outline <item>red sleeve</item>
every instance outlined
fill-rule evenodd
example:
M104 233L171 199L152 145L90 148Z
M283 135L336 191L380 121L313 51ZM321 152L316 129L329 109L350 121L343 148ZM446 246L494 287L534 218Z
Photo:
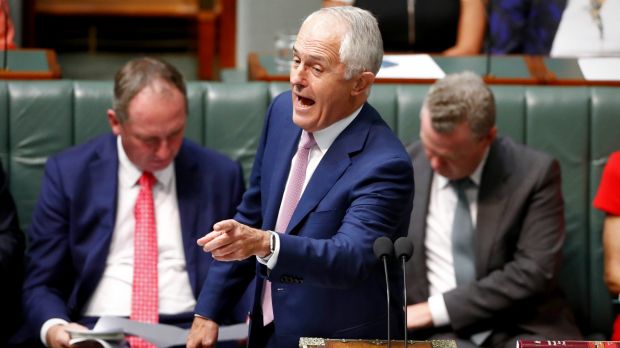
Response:
M604 169L599 188L593 203L595 207L611 215L620 215L620 150L611 155Z

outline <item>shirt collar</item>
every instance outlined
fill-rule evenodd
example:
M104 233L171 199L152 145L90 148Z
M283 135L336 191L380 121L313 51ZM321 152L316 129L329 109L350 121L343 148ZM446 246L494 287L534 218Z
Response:
M318 147L322 153L326 152L338 136L357 116L360 112L363 106L363 104L351 114L344 118L321 130L312 133Z
M485 151L482 159L474 171L469 177L474 183L478 187L480 186L482 171L488 157L490 146ZM437 177L438 182L437 182L440 188L445 188L449 185L450 179L447 178L437 173L435 173Z
M119 185L125 185L128 189L138 184L137 183L142 174L142 170L130 161L122 145L121 137L120 134L117 138L117 150L119 161L119 178L124 180L119 180ZM166 190L171 183L174 168L172 163L162 170L152 173L157 180L157 184L161 184Z

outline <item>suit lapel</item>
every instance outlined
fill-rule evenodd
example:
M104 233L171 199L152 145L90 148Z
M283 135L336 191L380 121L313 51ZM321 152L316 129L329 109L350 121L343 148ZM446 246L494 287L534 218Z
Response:
M290 169L292 159L296 151L297 146L301 133L301 129L296 126L291 120L290 125L290 129L278 130L282 134L289 134L289 136L284 136L280 137L278 142L274 148L277 150L281 150L281 154L274 163L263 163L263 166L267 165L271 167L274 173L269 183L269 188L272 193L267 198L264 221L264 225L267 228L275 229L276 222L286 183Z
M478 207L476 233L476 268L477 274L485 274L491 255L496 236L500 229L501 218L506 208L510 195L506 184L505 183L510 174L507 155L501 145L500 139L494 141L490 149L483 171L478 196Z
M91 203L96 206L92 210L100 212L105 215L99 220L102 221L102 231L106 234L102 236L102 243L98 243L93 251L104 263L107 256L115 223L115 219L117 206L116 202L117 198L118 178L118 155L116 143L116 136L111 136L105 139L102 145L98 151L98 159L91 163L90 168L92 183L96 183L96 185L91 185L92 194L90 196L93 198Z
M90 262L98 268L85 274L82 283L84 287L79 289L78 298L78 303L84 303L87 299L85 296L92 293L103 273L109 250L114 229L117 205L118 169L118 155L116 141L116 136L110 135L103 138L97 149L97 158L90 163L89 167L90 185L86 185L91 192L86 196L91 197L89 204L93 205L88 209L101 215L98 219L93 219L101 222L99 227L93 230L97 234L97 243L90 245L90 254L94 262Z
M350 154L361 150L364 146L370 126L370 120L368 104L366 104L352 123L340 133L321 160L303 193L287 228L287 233L294 229L318 204L351 164Z
M413 147L410 153L413 159L415 188L414 205L410 222L409 234L408 235L414 244L414 259L409 264L418 270L414 274L427 274L426 265L425 239L426 233L426 218L428 211L433 174L430 164L424 152L420 143L418 142ZM422 285L416 287L418 298L424 298L428 297L428 286L427 277L423 276L421 281L416 283Z
M194 270L196 265L196 251L201 252L200 248L196 248L194 239L192 232L196 230L198 221L197 220L199 215L197 211L201 205L201 196L205 197L209 194L201 186L202 180L197 177L197 166L193 159L187 153L183 145L174 161L176 182L177 197L181 228L182 239L188 274L191 286L195 294L199 294L197 274ZM202 228L210 228L206 226L199 226Z

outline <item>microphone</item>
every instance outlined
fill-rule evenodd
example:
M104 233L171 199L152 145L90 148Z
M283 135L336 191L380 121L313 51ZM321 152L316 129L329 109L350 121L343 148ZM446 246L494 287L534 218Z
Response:
M397 259L402 260L403 282L403 288L404 310L404 347L407 348L408 346L408 341L407 334L408 336L407 321L407 300L406 271L406 267L405 265L412 255L413 251L413 245L407 237L399 237L394 244L395 252Z
M373 250L375 255L378 259L383 261L386 284L387 304L387 334L388 348L391 348L391 340L390 317L390 288L388 272L387 265L387 261L388 257L393 257L394 253L394 245L390 239L385 236L383 236L376 239L373 246Z

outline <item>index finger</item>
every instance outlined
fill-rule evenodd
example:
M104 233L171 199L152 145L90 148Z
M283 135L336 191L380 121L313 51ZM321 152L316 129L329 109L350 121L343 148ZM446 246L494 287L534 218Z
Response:
M213 231L209 233L202 237L197 240L197 244L202 247L203 246L221 235L223 233L220 231Z

